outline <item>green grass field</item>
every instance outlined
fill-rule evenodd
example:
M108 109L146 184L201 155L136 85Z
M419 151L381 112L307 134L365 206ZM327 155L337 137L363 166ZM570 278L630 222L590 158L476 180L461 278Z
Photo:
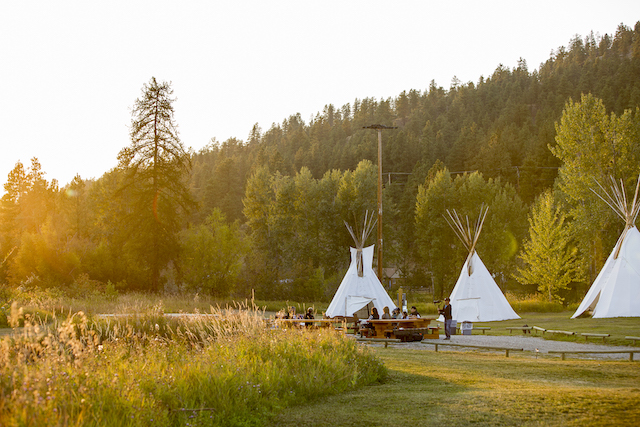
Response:
M389 369L389 378L385 383L364 388L323 399L314 404L289 409L274 420L272 426L384 426L397 425L426 426L517 426L625 426L640 425L640 362L561 361L554 359L537 359L514 356L509 358L497 353L470 353L421 351L379 347L374 350Z
M541 327L550 330L558 330L576 332L578 336L569 336L537 332L533 331L532 334L549 339L566 341L585 342L586 338L579 335L581 333L588 333L611 334L606 340L607 344L618 345L627 345L631 342L623 337L628 336L640 336L640 318L616 318L594 319L589 317L573 319L570 318L573 312L566 312L554 313L519 313L521 319L496 322L482 322L474 323L474 326L487 326L492 328L486 334L493 335L514 335L523 333L516 331L511 332L505 328L528 325ZM602 339L590 337L589 341L595 343L602 343Z

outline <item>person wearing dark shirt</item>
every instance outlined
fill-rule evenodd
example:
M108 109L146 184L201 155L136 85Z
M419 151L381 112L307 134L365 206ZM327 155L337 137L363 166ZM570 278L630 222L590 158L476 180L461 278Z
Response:
M314 319L313 308L311 307L310 306L304 316L304 319L308 320L312 320ZM306 327L310 327L312 326L312 322L305 322Z
M419 318L421 317L416 307L414 306L412 306L410 310L409 318Z
M443 339L450 340L451 334L452 308L450 303L450 299L448 296L445 300L445 306L441 309L439 311L443 316L445 320L444 328L446 337Z

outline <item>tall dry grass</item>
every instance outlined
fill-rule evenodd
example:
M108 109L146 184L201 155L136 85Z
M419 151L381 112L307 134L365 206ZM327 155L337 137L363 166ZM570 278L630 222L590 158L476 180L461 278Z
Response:
M380 361L353 341L329 329L275 329L266 325L263 313L255 308L241 307L227 309L211 308L207 315L167 317L161 311L122 316L92 318L79 311L54 320L48 324L39 321L13 304L10 321L13 326L25 325L0 341L0 426L85 426L264 425L272 415L292 405L302 404L321 397L384 379L386 370Z

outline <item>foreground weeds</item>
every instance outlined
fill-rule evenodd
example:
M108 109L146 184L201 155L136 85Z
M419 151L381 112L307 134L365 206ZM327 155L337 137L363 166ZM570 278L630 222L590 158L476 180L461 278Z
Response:
M213 310L208 315L168 319L160 314L106 319L91 319L79 312L45 326L21 318L19 310L14 306L12 315L13 323L26 325L0 341L0 426L82 426L265 425L274 414L292 406L308 403L322 397L383 380L387 370L373 354L333 331L300 329L284 330L266 328L262 313L257 310Z

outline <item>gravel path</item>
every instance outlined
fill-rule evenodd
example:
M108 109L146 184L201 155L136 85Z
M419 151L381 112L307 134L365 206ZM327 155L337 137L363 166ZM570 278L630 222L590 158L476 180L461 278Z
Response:
M525 353L531 352L534 356L537 350L540 354L561 358L560 354L547 355L550 350L557 351L578 351L594 350L598 351L607 350L640 350L640 347L603 345L602 344L547 340L540 337L530 336L520 336L454 335L450 341L436 340L430 340L426 339L421 342L403 343L395 345L408 348L433 351L434 347L427 343L434 342L441 344L449 342L457 344L467 344L475 346L486 346L516 348L522 348ZM567 358L574 358L596 360L629 360L629 353L615 353L613 354L567 354ZM445 351L494 351L492 350L482 350L468 347L450 346L438 346L438 352ZM634 360L640 359L640 354L634 354ZM519 352L510 354L517 355Z

